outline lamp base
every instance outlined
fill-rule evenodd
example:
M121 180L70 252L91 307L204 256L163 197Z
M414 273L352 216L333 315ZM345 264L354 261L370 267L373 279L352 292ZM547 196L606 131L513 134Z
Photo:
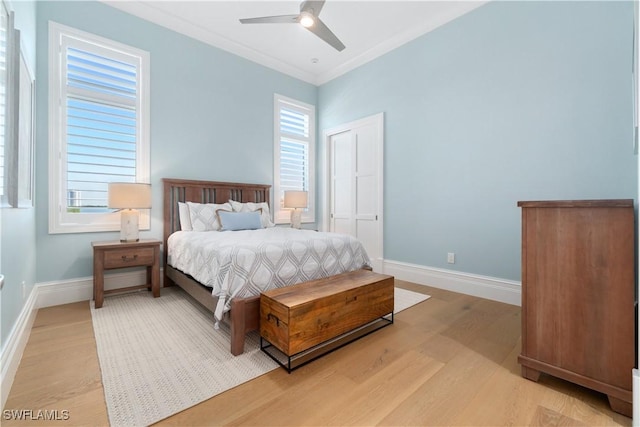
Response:
M295 208L295 209L291 211L291 227L293 228L300 229L301 227L302 211Z
M121 221L120 242L135 242L139 241L139 214L137 210L133 209L125 209L120 212L121 216Z

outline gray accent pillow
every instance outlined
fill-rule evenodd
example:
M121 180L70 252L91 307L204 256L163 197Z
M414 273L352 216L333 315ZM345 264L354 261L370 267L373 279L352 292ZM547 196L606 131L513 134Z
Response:
M233 209L229 203L219 204L204 204L189 202L186 203L189 208L189 214L193 231L219 231L221 227L216 211L222 209L231 212Z

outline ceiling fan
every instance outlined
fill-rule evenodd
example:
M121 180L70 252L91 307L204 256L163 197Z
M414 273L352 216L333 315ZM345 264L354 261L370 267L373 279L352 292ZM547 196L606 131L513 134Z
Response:
M268 23L298 23L319 37L340 52L346 47L325 24L320 20L319 15L326 0L321 0L315 1L307 0L300 4L300 13L296 15L282 15L240 19L241 24Z

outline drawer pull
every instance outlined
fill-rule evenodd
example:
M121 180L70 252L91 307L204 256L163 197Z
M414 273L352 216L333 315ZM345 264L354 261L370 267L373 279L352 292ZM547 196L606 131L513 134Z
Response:
M128 262L137 260L138 256L137 254L136 254L131 257L131 258L125 255L124 255L121 257L124 262Z
M267 319L268 321L272 321L275 320L276 326L280 327L279 326L279 318L271 313L268 313L267 315Z

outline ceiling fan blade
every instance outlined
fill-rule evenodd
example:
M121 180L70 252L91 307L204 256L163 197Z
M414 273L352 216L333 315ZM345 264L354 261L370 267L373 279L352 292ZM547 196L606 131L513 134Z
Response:
M336 49L336 50L341 51L346 47L335 35L320 19L316 17L315 24L307 29L316 35Z
M281 15L279 16L272 16L252 18L246 18L238 20L243 24L266 23L299 23L299 15Z
M317 17L322 9L325 2L325 0L307 0L302 3L300 7L300 11L303 12L308 12Z

